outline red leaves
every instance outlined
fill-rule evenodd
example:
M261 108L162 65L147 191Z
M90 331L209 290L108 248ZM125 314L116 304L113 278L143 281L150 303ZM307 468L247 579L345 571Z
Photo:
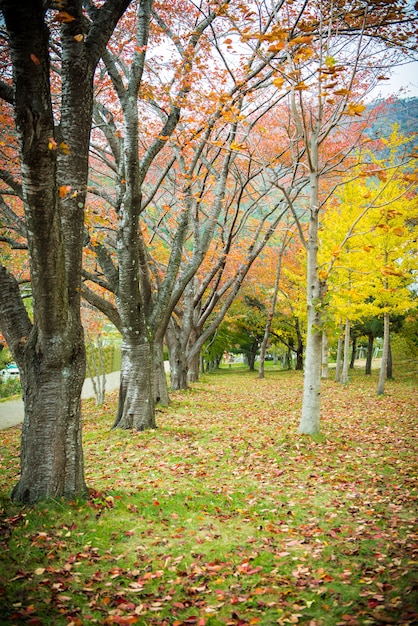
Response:
M237 567L237 570L240 574L251 575L261 572L264 569L260 566L253 567L248 561L244 561L242 564Z

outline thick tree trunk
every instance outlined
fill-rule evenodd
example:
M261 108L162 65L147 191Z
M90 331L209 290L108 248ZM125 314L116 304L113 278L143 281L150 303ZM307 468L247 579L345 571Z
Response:
M385 381L387 377L387 369L389 350L390 319L389 313L385 312L384 315L384 329L383 346L381 363L379 379L378 387L377 391L378 395L383 395L385 388Z
M79 496L87 493L83 475L83 460L81 426L81 391L85 375L84 341L80 329L75 325L72 331L61 339L62 349L57 350L57 343L54 337L44 343L44 350L40 351L36 347L38 338L34 332L30 335L25 352L23 395L25 402L25 417L22 431L21 454L21 473L20 478L12 493L12 498L23 503L32 503L44 498L71 497Z
M2 326L11 334L9 343L22 370L25 413L22 435L20 480L13 491L13 499L22 502L34 502L46 497L79 496L87 493L83 475L83 458L81 442L80 394L85 375L85 351L80 315L80 292L85 198L87 190L89 142L92 115L93 81L94 70L111 33L112 11L108 11L87 50L84 42L75 42L74 33L85 33L86 24L80 3L73 3L71 24L61 23L61 104L59 112L59 136L55 127L50 84L49 34L45 4L39 0L22 0L18 3L2 2L2 9L8 31L13 68L15 117L22 177L22 194L27 232L34 314L33 328L16 342L19 323L13 330L11 325L19 314L1 305ZM53 149L60 141L65 150ZM119 13L121 6L117 3L112 9ZM71 194L62 193L63 189L71 190ZM15 293L17 303L20 294Z
M140 431L156 428L155 417L153 368L154 355L152 343L146 338L130 338L123 338L122 349L122 355L121 378L119 396L118 412L113 428L130 429Z
M350 329L351 327L349 318L348 320L347 318L345 327L344 346L344 356L343 361L342 376L341 380L342 384L348 384L349 357L350 337Z
M368 336L367 354L366 358L365 371L365 375L371 375L372 362L373 356L374 337L373 333L369 333Z

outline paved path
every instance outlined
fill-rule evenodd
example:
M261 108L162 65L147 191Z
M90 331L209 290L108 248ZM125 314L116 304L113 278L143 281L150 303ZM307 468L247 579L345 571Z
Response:
M4 402L0 402L0 430L2 430L22 423L24 416L24 407L23 402L20 398L16 400L9 400ZM112 391L115 389L119 388L120 372L114 372L106 376L106 391ZM90 378L87 378L84 383L81 398L86 399L94 397L94 392L92 383Z

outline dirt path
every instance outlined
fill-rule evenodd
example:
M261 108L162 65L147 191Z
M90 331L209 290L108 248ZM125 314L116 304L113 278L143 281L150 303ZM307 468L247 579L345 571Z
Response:
M24 407L23 402L20 398L16 400L9 400L4 402L0 402L0 430L15 426L23 422L24 414ZM106 376L106 391L112 391L119 388L120 372L114 372ZM90 378L85 380L82 391L82 398L86 399L94 397L94 392L92 383Z

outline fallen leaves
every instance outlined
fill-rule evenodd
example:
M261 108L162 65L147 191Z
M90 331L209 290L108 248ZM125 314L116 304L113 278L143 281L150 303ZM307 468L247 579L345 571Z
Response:
M97 624L197 625L306 624L313 626L378 623L412 624L416 618L411 578L416 552L414 517L416 486L414 475L416 431L410 428L416 416L416 398L409 387L395 383L386 398L374 399L374 382L359 377L355 385L343 389L326 380L324 384L324 435L314 441L296 435L302 379L298 374L277 374L259 382L248 375L211 377L188 394L173 394L173 404L160 415L160 430L150 433L123 433L110 430L115 401L110 398L105 417L86 403L84 434L87 440L85 459L90 482L95 485L87 502L57 503L21 511L7 503L0 526L3 555L0 565L0 603L11 623L45 623L46 613L58 626ZM18 453L0 467L4 476L17 471ZM8 448L18 447L18 434L0 433Z

